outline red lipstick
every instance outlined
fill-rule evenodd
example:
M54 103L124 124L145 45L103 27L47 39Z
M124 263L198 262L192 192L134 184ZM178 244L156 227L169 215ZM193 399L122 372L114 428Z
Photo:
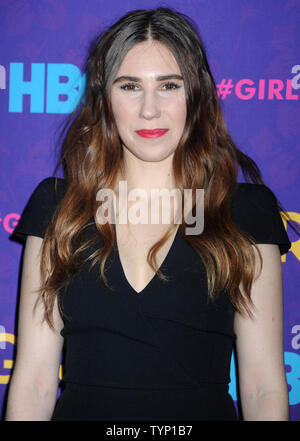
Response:
M137 130L136 132L139 136L152 139L157 138L165 134L169 129L159 129L149 130L143 129L141 130Z

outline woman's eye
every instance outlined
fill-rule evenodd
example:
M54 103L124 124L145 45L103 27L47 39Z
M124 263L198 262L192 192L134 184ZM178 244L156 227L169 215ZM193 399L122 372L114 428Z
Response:
M138 86L136 84L132 83L127 83L119 87L123 90L128 91L136 91Z
M176 83L172 82L167 82L169 83L166 83L162 86L163 90L170 90L179 89L181 86Z

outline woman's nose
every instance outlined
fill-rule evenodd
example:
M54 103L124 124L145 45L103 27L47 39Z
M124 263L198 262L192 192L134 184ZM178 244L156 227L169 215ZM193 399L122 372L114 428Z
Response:
M157 118L160 117L161 113L159 101L159 98L152 92L148 92L150 93L144 93L144 94L141 100L140 117L147 119Z

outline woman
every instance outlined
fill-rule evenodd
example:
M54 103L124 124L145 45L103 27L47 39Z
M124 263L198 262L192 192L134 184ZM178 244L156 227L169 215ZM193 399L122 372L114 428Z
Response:
M6 419L67 420L238 420L228 388L231 354L235 343L237 349L242 416L246 420L288 420L288 396L283 357L281 254L287 253L291 245L279 213L276 197L263 182L256 164L234 145L226 128L219 105L215 85L200 38L187 17L166 8L131 11L95 40L86 63L87 82L84 98L74 113L64 141L59 166L63 165L65 179L47 178L37 186L12 236L26 239L21 295L17 357L10 386ZM204 228L201 234L186 234L186 216L178 226L171 220L169 224L119 222L124 213L127 221L132 202L124 209L118 206L123 197L118 190L121 180L126 182L128 191L139 189L148 201L152 189L179 190L180 194L171 207L178 207L185 189L204 189ZM102 207L98 192L102 189L112 189L116 197L111 222L101 222L98 209ZM63 347L65 351L62 394L55 407L61 355ZM182 214L197 209L195 197L173 213ZM247 179L247 183L236 183L239 166Z

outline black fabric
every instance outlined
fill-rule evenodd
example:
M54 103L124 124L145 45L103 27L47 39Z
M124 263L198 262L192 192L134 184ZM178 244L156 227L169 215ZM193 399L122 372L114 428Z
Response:
M36 187L24 209L18 224L10 237L21 241L25 242L27 235L31 235L43 238L47 227L54 214L56 208L59 202L65 193L66 185L66 180L59 178L57 180L53 177L45 179Z
M231 355L235 337L233 325L235 311L225 291L219 293L214 304L208 299L205 267L197 254L181 235L178 229L170 250L161 268L165 275L169 276L170 282L162 282L156 274L146 287L139 293L132 288L125 276L117 249L113 250L108 259L106 276L113 291L106 286L100 276L100 269L96 266L89 272L89 263L85 264L80 272L59 296L64 314L64 326L61 333L65 340L63 390L52 416L53 420L236 420L237 416L233 401L228 392ZM275 196L267 186L239 183L232 203L232 215L242 230L251 235L257 243L278 243L281 253L287 252L291 245L276 205ZM65 180L60 180L57 193L54 194L54 178L46 178L36 189L26 207L12 236L23 239L29 234L43 237L46 226L65 190ZM88 227L87 235L97 232L94 223ZM95 247L101 246L101 238Z
M241 229L251 235L257 244L279 244L280 254L284 254L290 249L291 245L278 209L276 198L272 191L265 185L257 184L239 183L232 205L232 215L235 222L239 225Z

